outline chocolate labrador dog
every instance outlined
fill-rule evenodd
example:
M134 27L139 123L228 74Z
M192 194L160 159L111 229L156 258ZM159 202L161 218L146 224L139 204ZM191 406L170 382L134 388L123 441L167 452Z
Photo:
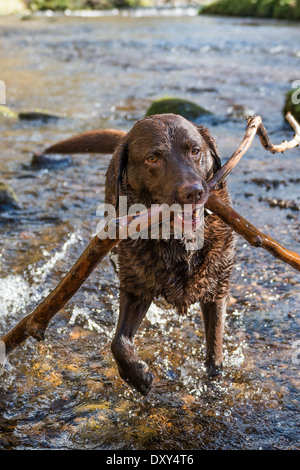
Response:
M112 353L117 363L120 376L143 395L147 395L151 388L153 377L146 363L141 360L135 351L134 344L134 337L153 300L158 296L162 296L181 313L185 313L190 305L199 302L201 306L204 321L207 351L206 363L209 374L217 374L222 365L222 345L225 313L234 255L234 237L231 229L214 214L204 211L204 242L201 249L187 250L184 239L177 239L171 235L169 239L123 239L116 249L118 256L118 272L120 280L120 307L119 318L114 338L112 342ZM128 204L142 203L148 208L153 204L205 205L208 196L207 181L221 166L220 160L215 142L207 128L195 125L178 115L172 114L162 114L147 117L137 122L128 134L122 133L113 137L112 148L117 145L107 171L105 201L117 207L119 196L127 196ZM81 142L85 139L79 136L51 147L49 152L67 151L68 143ZM227 186L224 182L218 189L218 197L226 203L230 202ZM94 152L97 148L95 138L93 144L79 147ZM98 130L99 140L103 139L103 133ZM76 145L68 145L72 150L76 152ZM106 140L105 150L111 149ZM97 149L101 153L101 144ZM88 133L81 135L87 137Z

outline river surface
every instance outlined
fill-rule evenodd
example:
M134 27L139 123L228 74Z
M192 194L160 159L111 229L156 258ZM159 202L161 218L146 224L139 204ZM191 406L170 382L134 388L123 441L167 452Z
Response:
M178 96L194 101L215 113L215 119L208 123L217 141L223 159L227 158L239 144L245 129L245 115L260 114L274 144L292 138L292 131L281 116L285 93L300 76L299 24L260 20L198 17L190 10L182 14L117 14L88 18L54 15L22 20L17 17L0 18L0 79L6 82L8 106L17 112L40 108L65 117L56 121L42 122L0 118L1 179L14 188L22 207L20 211L2 213L0 219L0 337L36 306L57 283L85 248L97 226L96 208L104 200L104 181L109 155L79 155L73 157L73 164L64 168L35 170L30 166L32 153L61 139L86 130L109 127L128 130L142 116L153 99L163 96ZM146 399L127 387L120 379L110 349L118 313L118 281L109 258L104 260L66 307L51 321L45 342L38 344L31 339L11 355L1 378L0 403L0 449L299 449L299 368L300 330L299 326L300 275L262 250L253 248L237 237L237 252L226 324L224 375L213 382L207 379L204 367L205 348L203 324L198 304L191 307L186 317L179 317L162 299L152 306L136 337L136 344L141 357L148 362L155 376L153 390ZM294 209L300 206L300 170L299 149L274 156L264 150L257 139L228 179L234 207L254 224L293 251L300 251L299 211L271 205L274 198L294 202Z

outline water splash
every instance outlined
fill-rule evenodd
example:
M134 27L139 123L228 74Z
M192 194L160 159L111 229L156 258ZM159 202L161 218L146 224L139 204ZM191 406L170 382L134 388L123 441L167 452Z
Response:
M27 271L22 275L10 275L0 280L0 326L6 328L8 318L18 318L26 313L27 307L32 304L36 304L48 295L51 289L50 285L45 285L47 277L61 260L65 259L71 246L81 240L80 232L74 232L64 244L61 249L57 251L54 255L50 255L45 249L42 256L50 256L50 259L41 266L35 266L29 265Z
M81 308L77 306L76 305L73 309L71 317L69 321L70 326L71 325L75 325L78 319L83 320L85 328L86 328L91 331L96 331L100 333L103 333L108 339L112 339L113 337L113 332L111 327L108 327L103 324L100 325L91 318L90 317L90 309L86 308Z

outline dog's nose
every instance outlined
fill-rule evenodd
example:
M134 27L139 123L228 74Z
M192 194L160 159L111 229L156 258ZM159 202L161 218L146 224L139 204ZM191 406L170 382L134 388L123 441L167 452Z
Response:
M178 191L181 202L185 204L202 204L204 203L206 199L205 194L206 196L206 191L202 183L198 182L194 182L196 183L183 185L179 187Z

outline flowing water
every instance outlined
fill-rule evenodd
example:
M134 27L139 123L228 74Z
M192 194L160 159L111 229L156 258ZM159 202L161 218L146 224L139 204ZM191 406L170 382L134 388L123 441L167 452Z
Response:
M281 114L285 93L300 76L299 25L285 22L199 17L190 9L180 15L152 10L148 13L116 14L87 18L58 15L35 17L26 21L16 17L0 18L0 79L6 82L8 106L17 111L41 108L65 117L48 123L1 118L1 179L13 187L23 208L18 211L2 213L0 219L0 336L37 305L56 284L84 249L97 227L96 208L104 199L104 177L110 155L75 155L72 165L55 169L34 169L30 166L31 154L60 139L85 130L110 127L127 130L142 116L153 99L166 95L188 98L213 111L216 117L209 124L225 160L236 148L244 133L246 114L260 114L275 144L293 135ZM129 388L120 380L110 349L118 311L118 282L109 258L104 260L66 307L51 321L44 344L30 340L12 354L1 378L0 403L0 448L8 449L299 449L299 360L300 338L299 323L300 277L297 271L237 238L237 252L226 324L224 374L214 382L207 379L203 364L205 352L203 324L199 306L193 306L185 317L179 317L162 299L152 306L136 338L137 349L155 375L153 390L145 399ZM294 209L300 206L298 149L274 156L264 151L257 139L228 179L234 207L252 222L289 248L299 252L299 211L274 205L273 198L294 201Z

